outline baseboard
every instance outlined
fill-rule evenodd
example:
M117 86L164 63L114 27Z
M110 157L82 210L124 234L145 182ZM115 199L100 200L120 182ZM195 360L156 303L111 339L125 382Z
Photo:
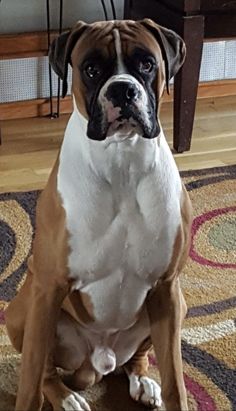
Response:
M214 98L230 96L236 95L236 79L225 79L223 80L219 80L199 83L197 99L209 98ZM174 101L173 100L173 87L171 87L170 95L169 95L165 93L164 98L164 102Z
M30 100L16 102L2 103L0 105L0 121L3 120L37 117L46 116L50 114L50 103L49 99L36 99ZM229 96L236 95L236 79L231 80L224 80L202 83L200 83L198 91L198 99L207 98L213 98ZM72 109L72 100L70 96L66 96L65 98L60 100L60 114L66 114L71 113ZM170 95L165 94L163 99L164 103L173 101L173 86L170 91ZM56 98L54 98L53 101L54 110L56 110Z
M25 118L42 117L50 115L50 101L48 98L42 99L37 99L29 100L14 102L4 103L0 104L0 121L5 120ZM60 100L60 113L63 114L72 113L72 100L71 96L66 96L65 98ZM56 105L57 99L53 97L53 111L56 112Z

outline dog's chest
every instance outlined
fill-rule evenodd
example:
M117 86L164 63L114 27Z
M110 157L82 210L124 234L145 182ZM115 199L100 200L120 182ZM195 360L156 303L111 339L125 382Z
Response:
M98 324L102 325L106 328L122 328L131 324L144 301L148 291L165 271L170 263L173 251L173 245L180 220L179 199L176 195L176 187L174 182L168 181L169 186L163 181L164 187L160 183L161 173L154 167L149 173L137 174L131 169L124 171L120 170L113 173L110 181L101 179L84 169L80 169L80 178L72 175L65 177L64 183L60 185L63 202L66 213L66 222L69 235L70 253L68 257L68 262L70 277L74 279L74 288L79 289L88 295ZM170 180L164 176L163 180Z

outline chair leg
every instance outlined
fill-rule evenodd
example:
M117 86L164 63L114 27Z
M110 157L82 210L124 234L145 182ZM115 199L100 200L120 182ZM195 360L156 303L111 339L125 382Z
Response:
M131 13L131 0L125 0L124 3L124 19L130 19Z
M195 110L201 61L204 35L204 16L192 16L190 17L183 17L183 21L182 32L179 32L185 42L187 50L186 60L182 68L175 78L174 83L174 149L180 153L190 149Z

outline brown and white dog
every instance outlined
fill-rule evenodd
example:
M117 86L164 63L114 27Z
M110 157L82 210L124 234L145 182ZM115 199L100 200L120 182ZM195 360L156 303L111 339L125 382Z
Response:
M187 258L191 218L191 208L189 199L164 136L158 116L160 101L164 88L182 65L185 55L184 42L174 33L146 19L142 21L112 21L89 24L79 22L72 31L64 33L54 41L50 55L51 64L63 81L63 94L66 94L68 64L73 65L72 87L74 110L68 123L59 156L37 204L36 231L32 255L29 259L27 277L23 287L7 309L6 319L9 336L15 348L23 354L16 410L40 410L44 394L55 409L87 411L91 408L83 397L76 392L96 382L119 366L123 366L129 378L130 396L148 406L154 408L160 405L162 398L167 410L188 410L182 369L181 348L181 324L186 312L186 305L179 285L179 274ZM153 343L160 371L162 388L147 376L148 362L146 357ZM75 392L63 384L56 371L57 366L73 372L72 381Z

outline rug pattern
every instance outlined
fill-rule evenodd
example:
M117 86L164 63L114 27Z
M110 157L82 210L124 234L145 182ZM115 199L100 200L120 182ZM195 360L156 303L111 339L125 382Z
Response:
M184 363L184 373L190 410L195 411L207 411L236 410L236 340L235 336L236 324L236 165L198 171L181 172L182 177L188 190L194 206L194 218L192 230L192 240L189 259L181 276L181 283L189 309L182 333L182 348ZM19 288L24 278L27 258L30 253L35 223L35 207L39 191L0 194L0 366L0 411L13 410L16 390L20 357L11 347L4 324L4 310ZM114 376L109 376L102 382L84 393L85 397L92 403L94 411L133 411L143 410L142 406L136 404L129 398L127 380L121 372ZM150 352L150 375L159 380L158 367L153 353Z

